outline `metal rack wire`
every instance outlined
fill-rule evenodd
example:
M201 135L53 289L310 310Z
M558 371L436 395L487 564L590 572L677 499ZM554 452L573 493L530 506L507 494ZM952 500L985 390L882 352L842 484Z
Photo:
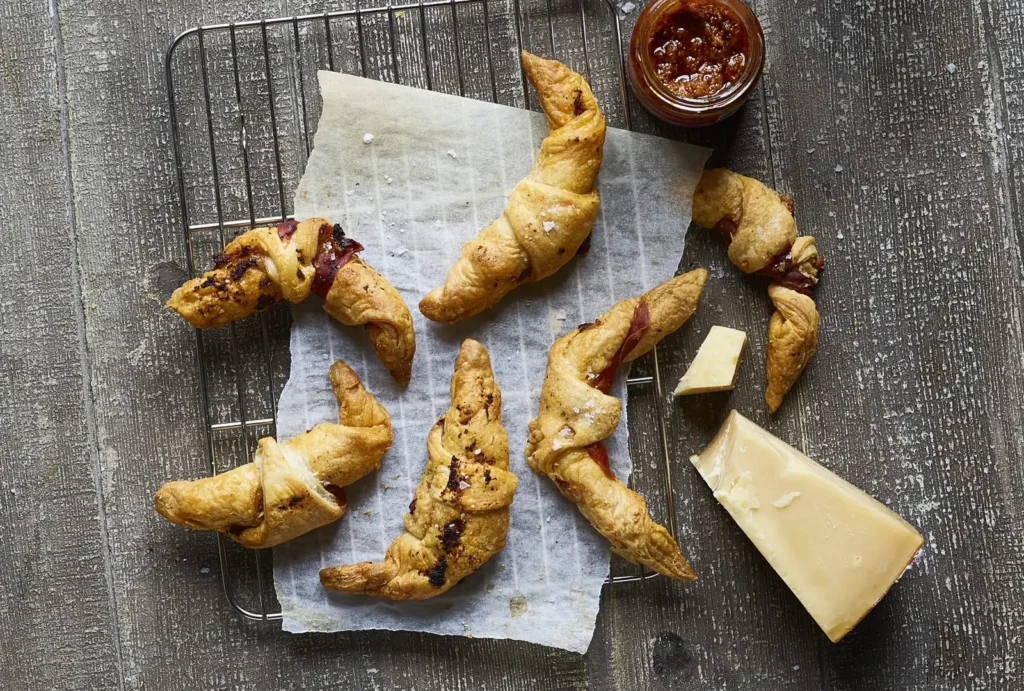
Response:
M308 15L200 26L183 32L168 47L164 65L188 270L191 277L202 271L196 257L212 257L237 231L290 218L288 194L303 170L312 142L310 111L316 112L315 74L317 66L525 107L534 106L517 53L524 48L538 50L580 68L594 87L591 44L598 33L616 59L611 69L619 104L605 108L610 123L633 126L623 55L623 19L609 0L422 0L412 3L358 7ZM196 347L209 472L216 473L250 461L257 437L275 433L276 402L287 375L287 311L274 310L214 332L196 331ZM269 561L261 551L244 551L218 534L218 550L223 590L230 604L245 617L264 621L282 618L273 608ZM675 538L676 527L671 470L664 417L661 373L656 349L639 363L638 374L627 379L631 391L651 391L659 434L665 506L654 509ZM622 569L634 566L616 558L609 584L656 578L656 573ZM570 49L560 51L556 35L576 33ZM636 463L631 484L640 484L647 474L644 463ZM466 64L467 51L476 54L472 65Z

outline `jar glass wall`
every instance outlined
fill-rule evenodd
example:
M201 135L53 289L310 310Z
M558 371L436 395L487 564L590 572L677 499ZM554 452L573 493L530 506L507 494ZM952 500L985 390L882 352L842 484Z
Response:
M660 118L678 125L695 126L713 124L732 114L741 107L755 87L763 68L764 60L764 37L760 22L743 0L653 0L639 15L630 40L628 67L630 81L634 92L644 107ZM721 49L721 40L711 41L705 36L693 35L694 22L709 21L705 29L716 39L721 37L712 33L723 26L734 29L732 37L742 41L742 65L736 70L736 58L718 65L705 62L697 67L691 66L701 62L699 50L706 54L712 51L712 45ZM676 27L677 35L686 36L687 44L680 47L680 55L667 55L662 43L667 35L666 28ZM715 91L693 98L693 93L700 93L704 83L686 84L693 77L715 81ZM670 58L677 60L684 73L678 76L671 70ZM669 52L674 51L677 42L670 41ZM699 74L687 75L686 70L696 70ZM724 68L727 80L720 76ZM687 50L698 55L686 55ZM731 68L736 75L727 74Z

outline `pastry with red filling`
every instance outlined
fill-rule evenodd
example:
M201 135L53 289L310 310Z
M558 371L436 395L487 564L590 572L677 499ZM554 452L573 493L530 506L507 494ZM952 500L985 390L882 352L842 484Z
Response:
M365 325L378 357L400 385L408 385L415 349L413 322L409 309L398 292L387 280L359 258L358 254L364 247L347 237L341 227L322 218L314 218L302 222L288 221L247 231L230 242L215 260L214 268L199 277L190 280L176 290L166 304L196 328L218 327L256 312L264 311L283 299L300 304L314 291L324 299L324 309L339 322L348 326Z
M613 551L626 559L681 581L693 581L697 577L668 531L650 517L644 499L618 479L610 468L608 456L602 442L617 428L621 414L621 402L609 394L617 367L623 362L629 362L648 352L663 338L678 329L694 313L707 276L705 269L697 269L662 283L641 296L622 300L591 324L584 324L558 339L550 349L538 415L530 424L525 458L532 469L551 478L564 496L571 500L598 531L611 543Z
M331 225L325 222L320 226L319 247L314 263L316 274L311 289L323 298L324 310L342 324L348 326L365 326L377 356L399 385L406 386L410 379L415 347L414 329L411 313L398 291L383 277L358 256L363 246L346 236L340 224Z
M693 195L692 216L694 223L713 230L728 244L728 257L741 271L770 278L768 294L775 308L768 328L765 400L771 414L776 411L816 351L820 317L812 293L825 266L813 237L799 235L793 216L792 198L778 194L759 181L725 169L706 169Z
M214 260L214 267L199 277L191 279L174 291L166 304L196 328L220 327L255 312L264 311L283 299L296 303L302 302L309 294L314 277L313 263L318 245L319 229L324 219L312 219L302 222L286 221L276 225L251 229L232 240Z

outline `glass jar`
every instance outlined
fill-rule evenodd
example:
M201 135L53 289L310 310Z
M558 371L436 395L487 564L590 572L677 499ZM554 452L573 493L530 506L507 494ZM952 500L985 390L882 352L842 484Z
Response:
M764 38L761 25L754 13L742 0L653 0L639 15L630 40L628 71L633 91L644 106L657 117L672 123L685 126L701 126L715 123L732 114L742 106L752 92L758 81L764 65ZM746 35L745 58L741 72L737 78L710 95L696 98L685 97L670 88L656 70L653 41L656 33L676 16L688 10L715 5L725 18L738 20Z

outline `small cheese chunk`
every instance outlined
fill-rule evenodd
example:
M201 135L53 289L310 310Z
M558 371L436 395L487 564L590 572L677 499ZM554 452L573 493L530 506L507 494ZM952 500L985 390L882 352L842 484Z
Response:
M746 345L746 334L742 331L715 325L712 328L700 347L695 358L675 389L675 396L730 390L734 387L740 358Z
M733 410L714 439L701 454L690 459L721 503L832 641L838 642L873 608L911 563L924 541L918 531L888 508Z

